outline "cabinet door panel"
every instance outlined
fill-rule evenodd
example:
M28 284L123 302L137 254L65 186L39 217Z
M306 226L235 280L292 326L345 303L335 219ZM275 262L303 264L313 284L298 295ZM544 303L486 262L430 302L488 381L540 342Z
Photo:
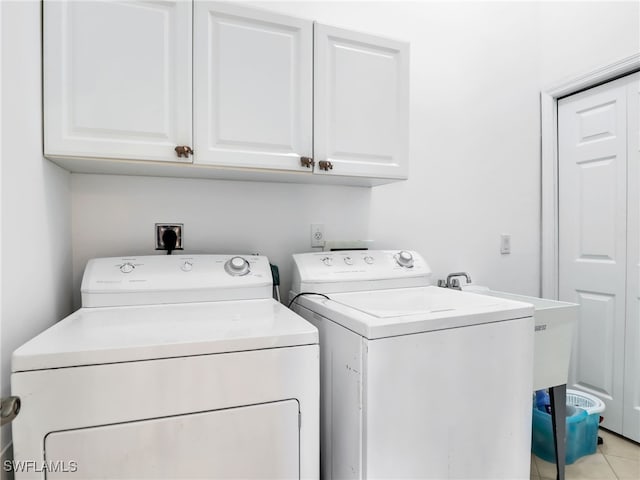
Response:
M314 117L314 153L316 161L329 160L334 168L328 172L316 171L329 174L397 178L407 178L408 130L409 48L408 44L323 25L315 24Z
M312 22L216 2L195 2L194 33L195 163L229 166L293 170L309 170L300 164L300 156L311 156L312 104Z
M178 145L191 145L191 21L191 2L172 1L104 2L44 2L44 67L45 153L52 156L71 156L170 161L179 161L174 148Z

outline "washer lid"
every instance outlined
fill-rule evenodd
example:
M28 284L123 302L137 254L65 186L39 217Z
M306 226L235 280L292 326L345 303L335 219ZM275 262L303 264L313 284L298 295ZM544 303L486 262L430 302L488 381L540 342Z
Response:
M94 308L82 308L48 329L13 352L12 372L188 356L295 346L318 343L318 333L315 327L273 299L162 305Z
M303 296L297 300L300 304L344 326L368 339L373 339L502 321L533 316L533 306L529 304L433 286L329 294L330 301L318 296Z

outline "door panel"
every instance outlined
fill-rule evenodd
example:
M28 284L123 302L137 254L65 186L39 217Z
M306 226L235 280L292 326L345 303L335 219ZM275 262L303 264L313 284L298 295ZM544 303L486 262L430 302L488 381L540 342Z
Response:
M408 116L409 48L408 44L323 25L315 24L314 114L314 153L316 161L331 161L334 169L324 172L316 169L316 173L325 174L406 178L408 158Z
M46 459L52 464L69 467L70 458L77 463L77 477L85 479L132 479L220 478L229 479L288 479L299 478L299 456L298 403L295 399L278 402L126 423L50 433L45 440ZM48 472L47 479L68 478L69 472Z
M55 156L74 156L172 161L191 161L177 158L174 148L178 145L192 145L191 127L191 2L171 1L124 2L69 2L44 2L44 60L45 154Z
M615 314L616 310L616 297L612 295L596 294L587 292L577 291L578 302L581 306L581 314L578 333L578 346L575 370L575 376L580 379L580 383L583 387L588 388L608 397L614 389L613 378L610 372L613 361L612 354L615 350L614 339Z
M591 159L576 162L579 173L578 183L580 188L578 209L579 213L579 236L580 240L578 261L586 261L599 260L605 262L615 262L616 252L616 219L617 195L614 187L619 168L615 157Z
M615 129L619 127L623 128L625 126L618 126L616 120L616 101L606 103L597 105L593 107L584 109L578 112L577 115L579 126L578 130L579 136L578 142L580 145L608 138L613 138L616 136Z
M195 4L194 28L195 114L195 163L230 166L309 171L300 165L300 156L312 157L312 22L232 5L202 1Z
M570 372L570 387L590 392L602 398L607 405L604 426L618 432L622 431L626 269L627 166L626 143L626 86L618 82L614 82L558 101L559 151L559 291L561 300L580 303L580 316L572 354L572 364Z
M626 358L624 397L625 401L622 434L640 443L640 232L640 73L631 77L627 87L628 103L628 223L627 295Z

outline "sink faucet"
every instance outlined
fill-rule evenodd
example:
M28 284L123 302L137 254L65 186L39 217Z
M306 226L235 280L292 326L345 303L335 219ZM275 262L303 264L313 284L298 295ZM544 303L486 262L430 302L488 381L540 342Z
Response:
M461 289L460 285L459 280L454 277L460 277L465 276L467 283L471 283L471 278L469 274L465 272L456 272L451 274L447 275L445 286L446 288L450 288Z

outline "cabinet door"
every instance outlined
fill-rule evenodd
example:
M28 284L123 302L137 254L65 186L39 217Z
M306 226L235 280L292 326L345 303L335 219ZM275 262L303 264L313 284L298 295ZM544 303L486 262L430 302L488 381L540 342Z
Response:
M114 2L44 1L44 78L45 154L51 156L70 156L172 161L179 161L174 150L177 145L191 145L191 2L165 0L161 1Z
M194 130L195 150L194 163L224 166L288 170L310 170L301 165L300 157L312 157L312 22L223 3L200 1L195 3L194 28Z
M406 179L408 171L409 44L323 25L315 24L314 109L314 153L317 173L326 174ZM333 168L327 171L318 169L319 161L329 161Z

